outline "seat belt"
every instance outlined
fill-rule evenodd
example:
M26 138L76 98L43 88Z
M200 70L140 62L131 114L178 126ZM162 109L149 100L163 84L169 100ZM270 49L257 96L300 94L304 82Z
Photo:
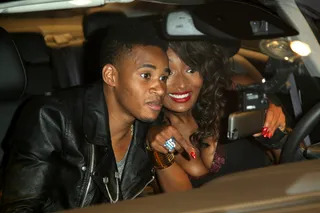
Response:
M291 73L288 80L290 84L290 95L293 107L294 115L296 119L302 115L302 107L301 98L300 98L298 90L294 76L294 75L295 74ZM305 146L307 147L311 145L311 141L309 135L307 135L304 139L303 141Z

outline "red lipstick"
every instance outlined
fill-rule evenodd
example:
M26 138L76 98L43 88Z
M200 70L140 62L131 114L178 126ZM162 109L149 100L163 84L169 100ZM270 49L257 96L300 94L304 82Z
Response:
M191 98L191 92L180 92L178 93L169 93L169 97L174 101L178 103L184 103L190 100Z

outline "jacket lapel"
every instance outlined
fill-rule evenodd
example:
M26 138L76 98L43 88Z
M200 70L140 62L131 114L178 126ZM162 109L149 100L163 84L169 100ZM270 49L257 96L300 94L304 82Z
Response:
M149 124L136 120L134 126L133 140L131 142L126 161L121 180L118 176L118 171L111 141L109 125L108 111L104 96L102 82L95 84L86 92L84 105L83 130L88 142L96 146L96 157L95 162L97 162L93 172L92 177L100 190L103 194L111 203L124 199L130 199L140 192L153 177L153 169L152 162L148 153L145 148L146 136L148 130ZM123 196L121 192L124 192Z
M92 174L91 174L93 179L100 190L107 199L111 202L116 201L121 198L121 194L117 182L119 181L116 176L117 172L117 167L115 162L115 158L112 147L111 142L110 132L109 125L108 111L103 90L102 82L100 82L88 90L85 96L83 124L83 130L87 138L89 143L94 144L96 147L95 160L96 164Z
M123 199L131 199L144 188L147 183L152 179L153 173L153 167L151 159L150 161L150 156L146 148L146 135L148 130L149 124L144 123L140 121L136 120L134 126L134 132L133 137L127 157L121 181L121 190L123 193Z

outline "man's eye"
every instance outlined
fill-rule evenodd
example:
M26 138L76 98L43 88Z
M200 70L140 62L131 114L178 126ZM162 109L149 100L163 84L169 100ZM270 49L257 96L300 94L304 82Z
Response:
M197 72L192 69L189 69L185 72L190 73L194 73Z
M162 76L161 75L160 80L166 82L168 78L168 76Z
M150 73L143 73L142 72L141 77L146 79L150 79L151 77Z

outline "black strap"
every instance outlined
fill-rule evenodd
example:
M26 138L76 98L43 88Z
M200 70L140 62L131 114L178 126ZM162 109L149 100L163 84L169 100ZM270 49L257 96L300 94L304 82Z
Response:
M283 132L280 130L278 128L270 139L263 136L256 137L256 140L263 146L268 149L281 149L285 142L286 142L287 138L288 137L287 132Z

